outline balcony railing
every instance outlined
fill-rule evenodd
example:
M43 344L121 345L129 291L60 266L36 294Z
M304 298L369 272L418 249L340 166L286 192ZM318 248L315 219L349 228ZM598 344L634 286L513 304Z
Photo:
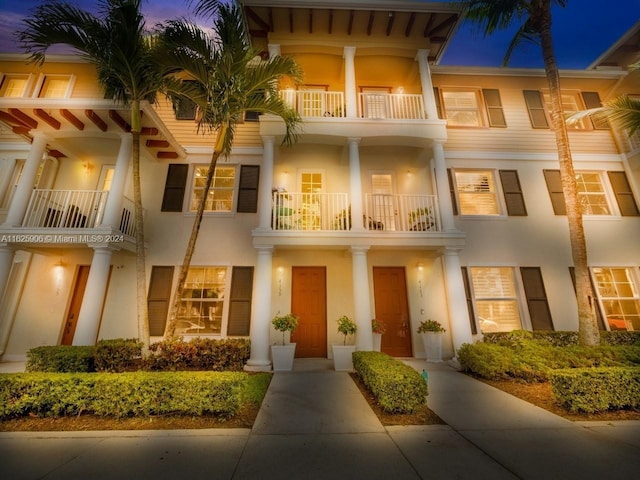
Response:
M344 96L343 92L329 91L299 90L281 90L281 97L304 118L325 117L345 117L345 111Z
M35 189L32 194L22 225L23 227L52 228L79 228L86 229L93 228L98 225L104 213L108 191L82 190L65 190Z
M366 194L365 199L365 227L371 230L394 231L432 232L441 231L438 204L435 196L427 195L402 195L380 194Z
M272 225L273 230L322 231L349 230L349 226L346 220L348 213L348 198L346 193L308 193L276 192L273 194Z
M422 95L416 94L395 94L380 92L360 92L359 111L360 118L375 119L425 119L426 117Z
M122 233L129 236L134 237L136 232L135 225L134 206L134 202L127 197L123 197L122 211L120 223L119 228Z

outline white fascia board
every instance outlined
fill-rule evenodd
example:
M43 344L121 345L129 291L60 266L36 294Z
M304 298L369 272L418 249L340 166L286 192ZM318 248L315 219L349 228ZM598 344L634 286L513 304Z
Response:
M558 161L558 155L555 153L542 153L512 152L487 152L455 151L445 149L444 153L447 160L459 159L462 160L485 160L508 161ZM624 154L594 154L572 153L572 158L574 162L622 162L624 159Z
M409 11L422 12L441 12L450 13L461 12L461 8L457 7L455 3L433 2L423 2L407 0L350 0L346 1L338 0L328 0L324 1L318 0L240 0L239 3L246 6L281 7L301 8L338 9L348 10L348 9Z
M499 67L474 67L434 65L431 69L432 74L464 75L473 76L498 76L521 77L546 77L545 70L540 68L521 68ZM605 70L560 70L560 78L580 78L603 79L616 79L625 77L629 73L619 69Z

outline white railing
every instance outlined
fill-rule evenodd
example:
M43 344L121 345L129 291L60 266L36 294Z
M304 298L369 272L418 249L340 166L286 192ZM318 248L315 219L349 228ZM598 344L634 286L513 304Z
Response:
M123 197L122 211L119 229L123 234L134 237L136 232L135 223L135 215L134 202L127 197Z
M441 230L437 200L435 196L427 195L406 195L366 194L365 199L365 228L372 230L391 231L435 232Z
M426 115L424 107L423 97L419 94L395 94L380 92L365 92L359 94L360 100L358 104L359 108L359 117L371 119L425 119Z
M343 92L333 91L299 90L288 89L280 91L280 94L287 104L296 110L302 118L327 117L345 117L345 111L344 96Z
M350 225L349 218L348 197L346 193L310 193L274 192L273 197L272 220L272 229L277 230L316 231L332 231L349 230Z
M66 228L93 228L100 223L103 215L108 193L107 191L84 190L65 190L35 189L32 194L22 225L23 227Z

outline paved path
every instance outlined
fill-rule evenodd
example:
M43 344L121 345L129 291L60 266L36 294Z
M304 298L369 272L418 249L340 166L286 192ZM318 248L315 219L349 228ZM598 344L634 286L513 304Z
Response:
M99 432L0 433L0 479L176 479L368 479L563 479L636 479L640 470L640 422L572 423L459 373L445 364L432 365L420 360L407 360L418 371L426 367L429 373L429 405L448 425L413 427L383 427L346 373L332 371L330 360L296 361L293 373L275 373L253 429Z

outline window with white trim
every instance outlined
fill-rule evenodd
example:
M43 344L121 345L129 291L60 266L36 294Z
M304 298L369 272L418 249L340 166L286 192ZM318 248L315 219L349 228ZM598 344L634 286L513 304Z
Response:
M222 324L225 294L227 287L227 267L221 266L209 266L205 267L190 267L186 278L184 291L178 309L176 334L183 335L220 334L222 330Z
M578 199L582 208L583 215L610 215L611 211L600 173L598 172L576 172L575 176L577 185L578 195Z
M445 114L449 126L470 126L475 127L484 125L484 120L481 108L480 92L477 90L450 90L442 89L442 97Z
M70 97L75 78L75 75L66 75L48 74L41 77L39 87L35 89L39 98L66 98Z
M627 268L594 267L592 271L597 293L606 321L609 330L619 330L636 331L640 330L640 296L638 286L637 269Z
M207 195L205 206L205 211L212 212L231 212L233 208L233 202L236 174L236 165L221 165L217 164L211 186ZM204 190L208 168L208 165L195 165L194 170L192 187L192 193L190 203L190 211L196 211L200 201L205 194Z
M23 97L27 94L30 76L29 74L7 74L2 77L2 81L0 85L0 97Z
M561 99L563 111L567 117L579 111L585 110L585 106L580 92L571 92L563 91L561 94ZM588 118L585 118L576 122L566 123L568 129L575 129L580 130L591 129L591 124ZM544 107L550 118L551 106L551 98L549 92L543 92Z
M483 333L515 330L523 328L514 270L510 267L469 267L470 272L474 303L480 328Z
M458 201L459 211L461 215L500 215L500 209L494 172L491 170L461 170L457 169L454 171L456 191Z

